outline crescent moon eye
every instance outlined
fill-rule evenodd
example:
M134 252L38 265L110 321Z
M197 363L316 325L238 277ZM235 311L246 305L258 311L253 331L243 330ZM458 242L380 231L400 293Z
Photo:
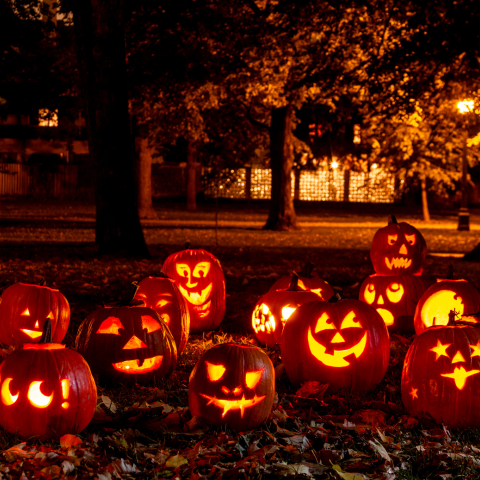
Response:
M3 383L1 389L1 396L2 400L5 405L11 405L15 403L18 398L19 394L18 392L16 395L12 395L9 388L9 385L12 380L12 378L6 378Z
M33 405L39 408L46 408L51 402L53 398L53 393L49 396L43 395L40 390L40 386L44 381L35 381L30 384L27 396L32 404Z

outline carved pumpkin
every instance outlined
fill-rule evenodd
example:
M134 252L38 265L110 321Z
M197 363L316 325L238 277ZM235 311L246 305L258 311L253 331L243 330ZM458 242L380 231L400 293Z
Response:
M257 347L227 343L215 346L206 351L197 362L189 378L189 408L193 415L203 417L210 423L216 425L228 425L238 431L244 431L253 429L260 425L270 413L273 403L275 391L275 377L273 365L268 356Z
M107 306L92 313L83 321L79 328L75 342L76 350L84 356L94 374L98 374L107 381L118 380L125 383L145 383L155 378L167 378L174 370L177 359L177 351L174 339L167 325L154 310L143 306ZM126 299L123 303L127 304L130 300Z
M95 412L97 396L96 386L88 365L81 355L62 344L50 343L47 338L44 343L24 344L23 349L15 351L4 360L0 367L0 425L10 433L16 433L25 438L36 436L44 440L68 434L79 433L88 425Z
M478 406L478 400L480 393L480 330L475 327L455 323L452 318L451 324L447 326L434 326L426 330L414 340L409 349L405 358L401 382L402 400L407 411L412 415L416 415L422 412L427 412L437 421L452 427L480 427L480 414Z
M219 261L213 254L201 249L187 249L170 255L164 263L161 271L174 280L180 291L187 301L190 314L190 332L200 332L216 329L222 322L225 311L225 278Z
M53 342L58 343L62 341L68 329L70 318L70 308L67 300L59 290L50 288L45 286L17 283L8 287L0 297L0 342L9 345L21 346L25 343L34 343L39 341L47 318L51 320Z
M168 326L175 340L177 348L177 356L182 353L187 343L190 329L190 317L186 301L172 279L165 277L148 277L144 279L139 283L139 287L134 298L143 301L146 307L151 308L163 319Z
M282 361L286 372L292 384L298 386L307 381L313 380L325 384L329 383L328 392L336 392L342 389L353 391L372 391L383 378L387 369L390 350L388 330L383 320L374 308L360 301L351 299L338 301L337 295L327 302L318 301L306 303L297 308L285 325L281 346Z
M450 311L454 310L459 318L463 315L468 315L478 312L480 304L480 294L472 283L466 280L443 280L439 279L437 283L428 288L421 297L417 305L414 318L415 331L418 335L427 329L435 325L447 325L449 321L449 315Z
M404 333L411 334L415 332L414 323L414 316L416 307L420 298L435 281L433 277L428 276L406 275L394 275L390 276L374 275L370 275L363 283L360 289L359 295L359 299L375 308L383 319L390 333Z
M294 272L291 278L290 284L286 289L273 291L268 292L259 299L254 309L252 316L252 325L256 336L259 341L269 346L273 346L281 341L284 326L288 319L298 306L311 301L318 301L319 297L317 294L298 286L299 278Z
M372 263L376 273L380 275L400 275L421 274L425 263L427 249L425 240L421 233L413 226L405 222L397 223L395 217L391 216L388 225L378 230L374 236L370 253Z
M299 273L298 276L298 288L305 290L309 290L317 295L322 300L327 300L333 296L334 292L331 286L324 280L319 277L312 274L315 265L311 262L307 262ZM272 286L269 291L271 291L288 289L292 280L292 275L279 278Z

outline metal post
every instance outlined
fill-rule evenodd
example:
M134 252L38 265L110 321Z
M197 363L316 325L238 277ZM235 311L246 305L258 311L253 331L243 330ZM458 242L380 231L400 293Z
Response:
M462 171L462 188L461 207L458 216L458 222L457 231L470 231L469 222L468 200L467 179L468 173L467 152L467 148L468 130L465 128L463 146Z

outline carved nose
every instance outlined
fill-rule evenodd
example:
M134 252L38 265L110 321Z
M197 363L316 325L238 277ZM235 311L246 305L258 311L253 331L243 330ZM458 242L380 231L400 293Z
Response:
M403 255L407 255L408 253L407 249L405 244L402 244L401 249L400 247L399 253Z
M124 349L134 349L145 348L147 347L145 343L140 339L136 336L134 334L129 340L123 348Z
M331 343L340 343L345 342L344 338L342 336L338 331L331 341Z
M378 305L384 305L384 300L382 295L380 295L377 302Z

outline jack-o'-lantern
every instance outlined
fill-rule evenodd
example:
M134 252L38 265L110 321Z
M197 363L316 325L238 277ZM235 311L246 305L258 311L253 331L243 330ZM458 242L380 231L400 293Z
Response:
M419 231L411 225L405 222L397 223L395 217L391 216L388 225L378 230L374 236L370 253L371 259L375 272L380 275L407 275L414 274L418 275L422 273L425 262L427 250L425 239Z
M253 429L260 425L270 413L273 403L275 391L275 377L273 365L268 356L261 349L251 346L226 343L212 347L201 356L190 375L189 382L189 407L192 415L203 417L210 423L216 425L228 425L238 431L245 431Z
M90 314L81 324L78 331L75 344L76 350L84 356L94 374L98 374L106 381L120 381L124 383L145 383L155 378L167 378L174 370L177 359L177 351L174 339L167 325L154 310L134 303L124 300L124 306L106 306Z
M398 333L411 334L415 332L414 323L414 316L416 307L420 298L424 293L436 280L432 277L428 276L406 275L394 275L390 276L372 275L365 279L360 289L359 295L359 299L375 308L383 319L390 333Z
M291 283L286 289L273 291L268 292L259 299L252 313L252 325L256 336L259 341L269 346L273 346L281 341L284 325L295 310L299 306L310 301L319 301L319 296L315 293L298 286L299 279L295 272L291 276Z
M213 254L201 249L188 249L169 255L162 266L162 272L174 280L180 291L187 301L190 314L190 332L199 332L216 329L222 322L225 311L225 278L219 261Z
M88 365L81 355L62 344L50 343L47 335L36 344L24 344L23 349L15 351L4 360L0 367L0 425L10 433L16 433L25 438L36 436L44 440L68 434L79 433L87 426L94 414L96 406L97 392L95 383Z
M308 290L318 295L320 300L327 300L333 296L334 292L331 286L324 280L319 277L312 274L315 266L312 262L307 262L298 274L298 285L299 289ZM292 279L292 275L279 278L272 286L269 291L271 291L288 289Z
M459 318L463 315L469 315L478 312L480 304L480 294L472 283L466 280L439 279L439 282L429 287L421 297L418 302L415 313L414 320L415 330L418 335L428 328L437 325L447 325L449 320L449 314L453 309Z
M182 295L172 279L165 276L147 277L140 282L134 298L143 301L146 307L151 308L163 319L168 326L175 340L177 348L177 356L182 353L187 343L190 329L190 317L185 298Z
M70 308L67 300L59 290L40 285L33 285L21 283L17 283L8 287L0 297L0 342L9 345L21 346L25 343L34 343L39 341L42 334L44 323L47 318L51 320L53 341L57 343L62 341L67 331L70 319Z
M478 400L480 393L480 330L476 327L453 321L454 313L451 312L450 324L445 326L432 326L419 335L412 343L405 358L401 384L402 400L407 411L413 416L423 412L429 413L436 421L451 427L480 427L480 411L478 407Z
M383 378L387 369L390 350L388 330L383 320L374 308L361 301L351 299L339 300L340 296L336 295L326 302L320 301L306 303L298 307L285 325L281 345L282 361L286 372L292 384L298 386L308 381L317 381L322 384L328 384L328 391L333 393L343 389L350 391L371 391Z

